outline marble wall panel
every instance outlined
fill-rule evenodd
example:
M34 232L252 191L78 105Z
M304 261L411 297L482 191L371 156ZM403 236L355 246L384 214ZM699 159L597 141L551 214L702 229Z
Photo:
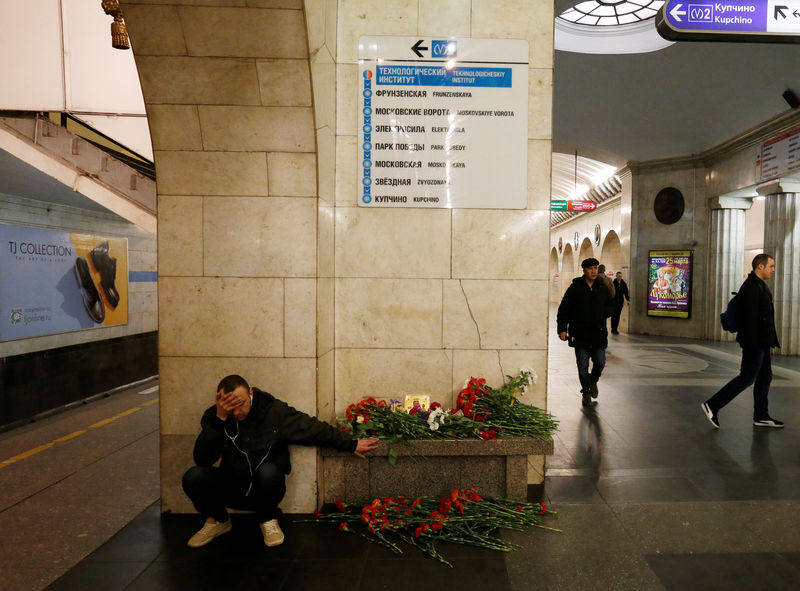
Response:
M210 278L161 277L159 281L159 354L163 356L282 356L284 347L283 323L284 301L283 279Z
M316 354L316 319L316 279L305 279L285 278L285 330L284 355L288 357L309 357L314 358Z
M161 491L161 508L162 512L183 513L192 513L196 512L191 502L182 489L182 478L184 474L193 464L192 452L197 433L200 431L198 418L196 426L192 434L167 434L162 430L159 443Z
M336 90L336 130L338 135L350 135L355 136L357 132L358 96L358 85L357 80L358 68L357 64L347 64L337 63L336 68L337 83Z
M316 170L316 156L312 153L290 153L272 152L267 155L269 187L269 194L273 196L286 197L300 196L305 197L312 197L317 195L316 183L317 179Z
M417 33L422 36L470 37L471 25L470 19L471 9L471 0L449 0L445 2L438 0L419 0L418 28Z
M312 63L317 59L320 52L324 53L326 27L325 16L326 0L299 0L305 5L305 16L309 55Z
M286 479L286 494L279 506L285 513L312 513L317 507L317 450L312 447L292 445L290 449L290 455L292 470Z
M317 170L318 196L322 204L329 205L333 205L335 198L336 176L336 138L331 129L327 128L317 129Z
M318 209L317 246L317 273L318 277L333 277L335 270L334 245L335 241L334 230L334 207L321 204Z
M447 407L451 407L453 403L451 387L452 363L452 352L441 349L424 350L380 349L346 349L338 348L336 352L336 369L335 373L336 385L336 416L343 416L348 405L369 396L386 399L396 398L402 400L406 394L430 394L432 400L437 400Z
M201 415L209 406L213 405L216 388L222 378L230 374L242 375L250 385L270 393L294 407L309 414L315 414L316 400L316 365L314 359L260 357L180 357L162 356L159 367L161 398L160 402L161 422L161 433L171 435L180 434L195 435L199 433Z
M553 70L549 68L530 68L529 73L528 137L534 139L552 139L552 116Z
M304 5L304 0L246 0L246 6L258 8L268 8L302 10Z
M320 356L327 353L333 349L334 345L334 279L321 277L317 281L317 351Z
M357 204L357 167L356 163L358 150L357 145L357 139L355 135L337 135L336 140L335 200L337 205L354 206Z
M486 210L458 209L453 211L453 278L505 279L546 279L547 266L538 263L546 259L549 240L549 211L511 210Z
M485 38L528 39L529 45L531 67L553 68L553 43L554 9L553 3L535 2L528 0L473 0L472 5L472 37Z
M260 104L259 88L256 67L254 61L249 59L227 58L162 57L140 56L136 61L143 93L148 105L161 103L176 104L187 104L256 105Z
M450 211L446 210L337 207L335 223L336 239L336 273L338 277L385 277L436 278L448 277L450 273Z
M260 59L256 62L262 106L311 106L311 89L309 65L306 59L272 59L266 60Z
M200 130L199 118L196 106L192 105L158 105L154 104L147 107L147 114L153 149L158 151L163 150L202 150L202 140Z
M158 241L160 247L158 251L158 271L161 276L179 275L198 276L203 274L203 197L160 195L158 199L159 210L158 227Z
M418 0L385 0L379 3L369 0L340 0L338 18L338 41L337 62L342 63L353 62L357 61L357 46L359 37L363 35L391 35L396 36L417 34L418 14Z
M443 284L443 347L450 348L479 349L481 340L478 326L469 306L468 300L461 280L445 280Z
M314 277L316 273L316 201L311 198L290 198L226 197L222 198L206 198L204 206L204 270L206 275L246 277Z
M138 6L133 4L125 7L124 14L130 37L135 48L136 56L155 55L186 55L187 51L177 6Z
M298 152L315 152L314 126L312 109L304 107L254 107L200 106L199 111L204 147L208 150L254 151Z
M331 130L335 129L336 119L336 66L331 62L316 61L311 63L310 67L313 86L315 128L318 129L327 127Z
M172 195L268 195L267 159L264 153L203 152L187 151L158 151L155 155L158 194Z
M337 279L336 284L336 347L371 348L441 348L442 280L419 279Z
M335 424L336 420L335 405L334 375L335 371L335 354L333 350L329 350L325 353L319 355L317 363L317 417L322 420Z
M551 140L535 139L528 141L528 166L527 183L528 199L527 208L534 210L545 210L550 212L552 163L552 144Z
M179 7L179 12L187 48L190 55L199 56L212 56L294 58L302 59L307 57L307 39L303 14L300 10L241 10L236 8L214 7L187 7ZM279 30L281 34L269 34Z
M547 341L548 309L546 305L548 293L548 281L498 280L487 281L475 280L462 280L462 286L471 312L479 331L481 349L546 349Z
M170 4L179 5L183 5L229 7L244 7L248 6L248 0L168 0ZM122 0L120 4L124 7L129 5L138 4L150 5L159 4L164 4L166 0Z

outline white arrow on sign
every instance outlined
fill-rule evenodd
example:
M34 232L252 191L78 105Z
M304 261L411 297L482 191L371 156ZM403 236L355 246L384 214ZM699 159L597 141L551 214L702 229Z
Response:
M676 4L670 12L670 16L678 22L682 22L681 15L686 15L686 10L680 10L683 4Z

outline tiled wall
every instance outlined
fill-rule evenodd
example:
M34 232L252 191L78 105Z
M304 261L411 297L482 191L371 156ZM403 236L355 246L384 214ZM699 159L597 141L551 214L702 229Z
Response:
M213 401L213 389L221 375L236 372L301 409L330 421L360 396L428 392L448 406L466 378L481 374L494 383L523 366L534 366L540 379L529 400L545 405L551 129L553 5L548 0L306 0L140 0L123 2L150 119L158 178L162 437L162 509L178 511L191 510L179 487L180 475L188 465L201 411ZM524 210L367 210L356 208L356 43L362 35L436 35L527 39L530 43L528 208ZM294 450L291 490L283 506L288 511L310 511L316 502L316 457L313 450ZM532 464L532 480L541 479L541 458Z

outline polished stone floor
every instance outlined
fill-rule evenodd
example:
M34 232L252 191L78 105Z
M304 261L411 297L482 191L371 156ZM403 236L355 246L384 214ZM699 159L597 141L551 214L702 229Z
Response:
M800 530L795 523L800 504L800 358L775 357L769 412L788 424L783 430L752 427L752 390L747 390L720 413L721 430L713 430L698 405L738 371L739 358L737 345L622 334L612 339L596 405L582 409L572 350L555 338L550 342L549 407L561 423L544 485L530 487L529 498L544 501L559 513L545 522L561 532L534 530L501 534L520 548L508 554L457 546L443 550L456 566L453 570L411 550L399 557L357 536L341 534L332 526L299 522L296 515L281 518L287 542L271 550L262 545L252 515L234 515L234 531L200 550L187 549L185 542L201 522L196 515L161 515L151 476L141 472L156 465L154 405L118 418L112 422L0 469L0 564L5 590L98 590L247 589L314 590L432 589L553 590L800 590ZM26 427L0 435L0 462L89 424L90 417L73 417L74 412L117 415L148 396L132 391L50 419L52 424ZM103 435L107 442L80 440ZM73 421L59 431L59 421Z

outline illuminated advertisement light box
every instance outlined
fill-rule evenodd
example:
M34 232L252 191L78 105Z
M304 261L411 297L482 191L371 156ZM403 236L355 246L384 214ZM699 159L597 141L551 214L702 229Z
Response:
M362 207L523 209L527 206L528 98L529 45L526 40L371 36L360 38L358 49L358 136L357 203Z
M128 244L126 238L87 235L39 228L0 224L0 340L4 341L88 329L122 325L128 323Z
M686 319L690 318L691 308L692 250L660 250L649 252L648 265L648 283L647 316L678 318Z

